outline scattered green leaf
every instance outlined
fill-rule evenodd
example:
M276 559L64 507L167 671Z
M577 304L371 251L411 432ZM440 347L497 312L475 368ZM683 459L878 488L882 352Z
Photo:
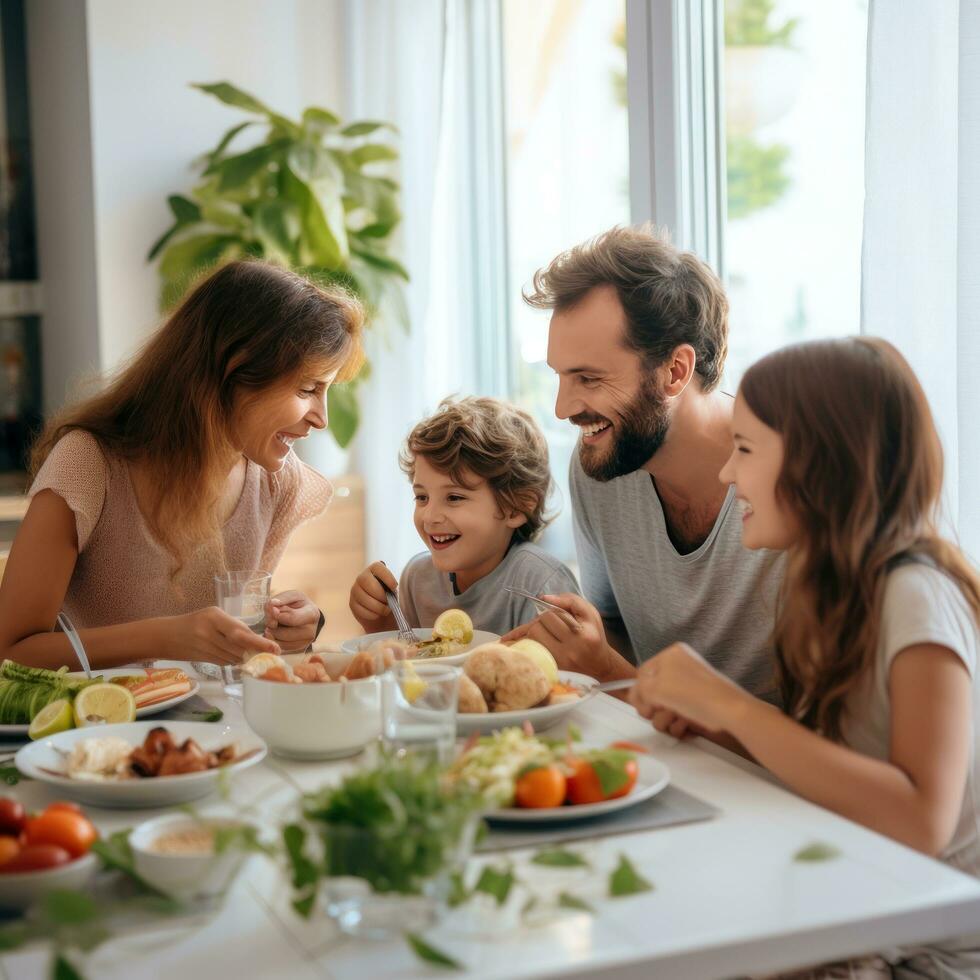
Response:
M798 850L794 855L793 860L797 862L812 863L825 861L834 859L841 856L841 851L835 846L825 842L814 842Z
M609 897L623 897L653 890L653 885L639 874L626 856L620 853L619 863L614 871L610 873L609 884Z
M578 867L588 867L589 863L580 854L560 847L540 850L532 858L532 863L545 866L569 868Z
M53 965L52 974L53 980L84 980L83 976L70 963L63 954L59 953L56 957Z
M16 766L10 765L0 766L0 779L6 784L11 786L16 785L20 780L29 778L20 773Z
M316 897L316 890L311 890L304 896L293 900L291 904L295 911L303 918L309 918L315 905Z
M484 867L474 888L474 892L482 892L494 896L499 906L504 904L515 882L515 877L509 865L500 870L491 866Z
M450 890L447 899L447 903L451 908L455 908L469 899L470 893L466 887L464 878L462 873L458 871L454 871L450 876Z
M587 912L592 915L596 915L596 910L586 901L578 897L567 892L560 892L558 902L559 907L564 908Z
M293 874L293 886L297 889L304 889L317 881L318 875L318 870L311 860L307 857L304 850L306 838L306 831L301 826L294 824L284 826L282 836L287 856L290 862Z
M460 962L425 941L418 934L406 933L405 937L414 953L423 961L448 969L463 970L464 968Z

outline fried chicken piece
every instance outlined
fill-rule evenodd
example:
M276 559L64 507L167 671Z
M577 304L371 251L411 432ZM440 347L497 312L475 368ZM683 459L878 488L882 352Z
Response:
M354 656L340 677L349 680L357 680L377 675L384 672L397 660L405 659L404 655L406 647L396 641L379 641L368 648L360 651Z
M170 733L165 727L157 726L149 731L144 741L144 747L148 752L161 757L168 751L174 747L174 743Z
M489 709L486 701L479 687L468 676L464 674L459 677L458 700L458 712L467 714L476 713L487 713Z
M540 703L548 697L551 685L543 671L529 658L513 651L499 643L489 643L475 649L467 659L464 666L464 672L476 685L483 695L491 711L498 712L527 709Z
M161 763L158 776L176 775L204 771L210 768L208 764L208 755L194 740L189 738L178 748L173 748L165 754Z
M215 753L218 766L230 764L237 758L238 753L236 744L230 744L220 749Z
M295 665L293 671L295 676L299 678L306 683L313 683L326 682L330 680L329 675L321 660L317 659Z
M158 776L162 761L167 752L174 748L174 742L169 732L166 728L158 726L149 731L144 741L143 745L133 750L130 756L129 766L133 774L142 778Z

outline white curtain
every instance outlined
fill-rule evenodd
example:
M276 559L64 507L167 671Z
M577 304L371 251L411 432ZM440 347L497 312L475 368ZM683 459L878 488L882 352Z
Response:
M980 2L976 0L871 0L869 16L865 219L862 264L862 331L887 338L903 351L923 383L943 439L946 456L946 507L948 520L974 561L980 559L980 208Z
M353 463L365 480L368 561L383 559L397 574L408 558L423 548L412 524L413 501L409 483L398 467L398 451L411 427L448 394L474 392L476 364L463 292L469 273L467 210L459 207L460 175L467 172L460 158L469 148L460 130L465 118L466 69L459 0L347 0L349 117L391 121L398 127L403 214L400 256L413 277L407 289L409 333L385 317L369 332L368 347L373 372L361 391L362 424L356 439Z

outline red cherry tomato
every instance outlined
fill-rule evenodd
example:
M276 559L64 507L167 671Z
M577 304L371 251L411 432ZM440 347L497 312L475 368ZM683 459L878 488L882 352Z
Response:
M627 778L626 783L613 793L607 795L603 793L599 777L588 759L578 758L572 762L572 771L567 780L567 799L573 805L595 803L624 796L630 792L635 784L638 773L638 767L634 758L624 762Z
M64 810L78 814L83 814L83 810L78 804L68 801L55 801L47 806L44 812L48 812L60 810Z
M10 797L0 797L0 834L17 835L23 830L26 820L26 813L22 804Z
M66 810L48 810L40 815L29 820L26 829L28 845L55 845L64 849L74 858L86 853L98 836L94 826L85 816Z
M11 836L0 836L0 868L15 857L20 852L21 847L17 839Z
M48 844L26 846L11 860L0 866L0 874L45 870L69 863L72 859L68 851L61 847Z

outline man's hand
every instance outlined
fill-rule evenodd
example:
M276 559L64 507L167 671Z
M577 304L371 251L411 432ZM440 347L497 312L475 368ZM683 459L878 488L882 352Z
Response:
M553 654L560 669L580 672L601 680L631 676L636 670L608 644L600 615L596 608L579 596L572 594L542 595L542 599L560 607L565 613L549 610L530 622L508 633L503 640L508 642L527 637L541 643Z

